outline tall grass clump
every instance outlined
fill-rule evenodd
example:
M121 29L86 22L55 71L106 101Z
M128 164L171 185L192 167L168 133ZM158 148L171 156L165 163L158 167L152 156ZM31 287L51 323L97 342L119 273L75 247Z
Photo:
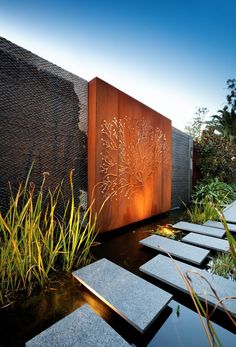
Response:
M186 205L186 212L188 217L192 223L200 224L204 224L207 220L217 220L218 218L218 214L216 209L216 205L213 202L206 199L205 201L201 201L200 203L194 203L188 208Z
M210 262L208 264L210 272L217 275L222 276L228 279L236 280L236 267L234 263L234 259L230 253L226 252L227 253L219 253L215 256L211 258Z
M70 272L73 266L77 267L88 262L91 246L93 245L96 235L95 229L97 216L96 214L92 216L91 205L86 211L82 211L81 205L75 203L75 197L73 183L73 170L70 174L70 187L71 195L69 200L65 202L62 190L62 181L53 191L45 188L46 173L44 175L40 189L36 190L35 185L29 181L32 168L31 168L25 182L20 184L16 194L14 194L10 184L10 200L8 209L4 216L0 211L0 305L5 305L15 299L18 294L23 293L29 295L35 287L43 288L49 280L51 274L57 270L66 272ZM62 205L64 206L62 214L58 214Z

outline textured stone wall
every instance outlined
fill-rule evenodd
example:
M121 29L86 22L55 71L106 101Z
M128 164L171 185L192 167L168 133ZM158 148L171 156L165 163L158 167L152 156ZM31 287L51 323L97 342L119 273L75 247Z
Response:
M25 178L33 161L35 162L32 175L32 179L38 186L42 180L43 173L48 171L47 185L53 188L63 179L67 178L70 170L74 169L75 190L78 197L81 191L87 192L87 132L88 82L39 57L24 49L0 37L0 162L0 206L5 206L7 197L8 184L9 180L15 189L20 181ZM69 195L69 188L64 188L65 195ZM83 202L86 206L86 194Z
M188 135L181 131L173 127L172 128L172 204L172 208L181 206L182 202L188 203L191 193L192 175L192 138Z

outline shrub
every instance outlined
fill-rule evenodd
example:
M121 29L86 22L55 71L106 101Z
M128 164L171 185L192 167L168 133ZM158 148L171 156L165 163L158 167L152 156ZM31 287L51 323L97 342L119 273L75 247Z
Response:
M218 205L223 205L231 203L236 197L236 192L233 186L229 184L225 183L221 181L217 178L212 179L204 180L195 187L195 191L192 195L192 200L197 203L206 201L211 202Z
M199 140L194 145L197 155L197 165L201 173L205 179L218 177L219 180L223 182L230 183L236 182L236 145L232 144L225 138L221 135L214 133L213 129L209 128L209 129L203 131L201 136Z

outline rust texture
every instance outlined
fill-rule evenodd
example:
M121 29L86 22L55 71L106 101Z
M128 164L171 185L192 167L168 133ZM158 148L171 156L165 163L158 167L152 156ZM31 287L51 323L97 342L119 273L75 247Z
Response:
M96 78L89 82L89 118L88 141L88 194L90 205L94 199L93 211L98 212L104 201L106 202L98 218L98 227L101 232L109 231L169 210L171 206L171 171L172 167L171 130L171 121L165 117L100 79Z

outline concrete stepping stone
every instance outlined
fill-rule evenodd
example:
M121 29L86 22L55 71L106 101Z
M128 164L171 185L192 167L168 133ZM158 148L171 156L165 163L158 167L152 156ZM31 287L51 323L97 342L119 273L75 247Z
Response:
M227 240L224 240L218 239L208 236L192 233L191 233L181 239L183 240L181 241L185 242L199 246L206 247L206 248L218 251L228 251L229 249L229 244Z
M225 220L229 223L233 223L236 224L236 211L235 211L231 213L224 213Z
M224 227L222 223L222 222L217 221L213 221L209 220L204 223L204 225L211 227L222 229L224 229ZM229 229L230 232L235 233L236 231L236 226L235 224L227 223L227 225Z
M232 223L236 223L236 200L227 207L223 210L223 214L227 222Z
M147 329L169 302L172 298L172 295L150 283L126 270L119 266L104 258L74 272L73 271L73 276L106 304L133 326L142 333Z
M162 255L158 255L140 267L140 271L141 271L167 284L184 292L188 293L188 291L179 272L178 273L177 266L183 274L188 274L192 281L193 288L200 299L204 301L207 299L208 303L214 305L218 303L218 301L206 281L201 276L207 279L216 292L220 299L233 296L235 297L236 293L236 289L235 282L224 278L220 276L211 274L205 270L202 270L179 261L174 261L170 258ZM236 299L230 299L223 302L228 311L235 315L236 315ZM220 304L217 308L224 310ZM202 276L197 275L196 273L200 274ZM193 271L192 273L188 271Z
M197 247L190 245L164 237L157 235L152 235L138 242L143 245L164 253L167 251L169 253L173 256L175 256L179 258L193 263L199 265L203 262L210 252L208 250Z
M80 346L93 347L112 347L110 346L119 347L126 347L131 346L125 340L87 305L83 305L83 306L56 323L26 343L26 347L76 347Z
M218 228L214 228L196 224L187 222L182 222L182 221L173 225L174 228L180 229L182 230L200 234L206 235L218 238L222 238L225 234L225 231Z
M228 205L224 208L223 213L233 209L236 209L236 200L235 200L230 204Z

